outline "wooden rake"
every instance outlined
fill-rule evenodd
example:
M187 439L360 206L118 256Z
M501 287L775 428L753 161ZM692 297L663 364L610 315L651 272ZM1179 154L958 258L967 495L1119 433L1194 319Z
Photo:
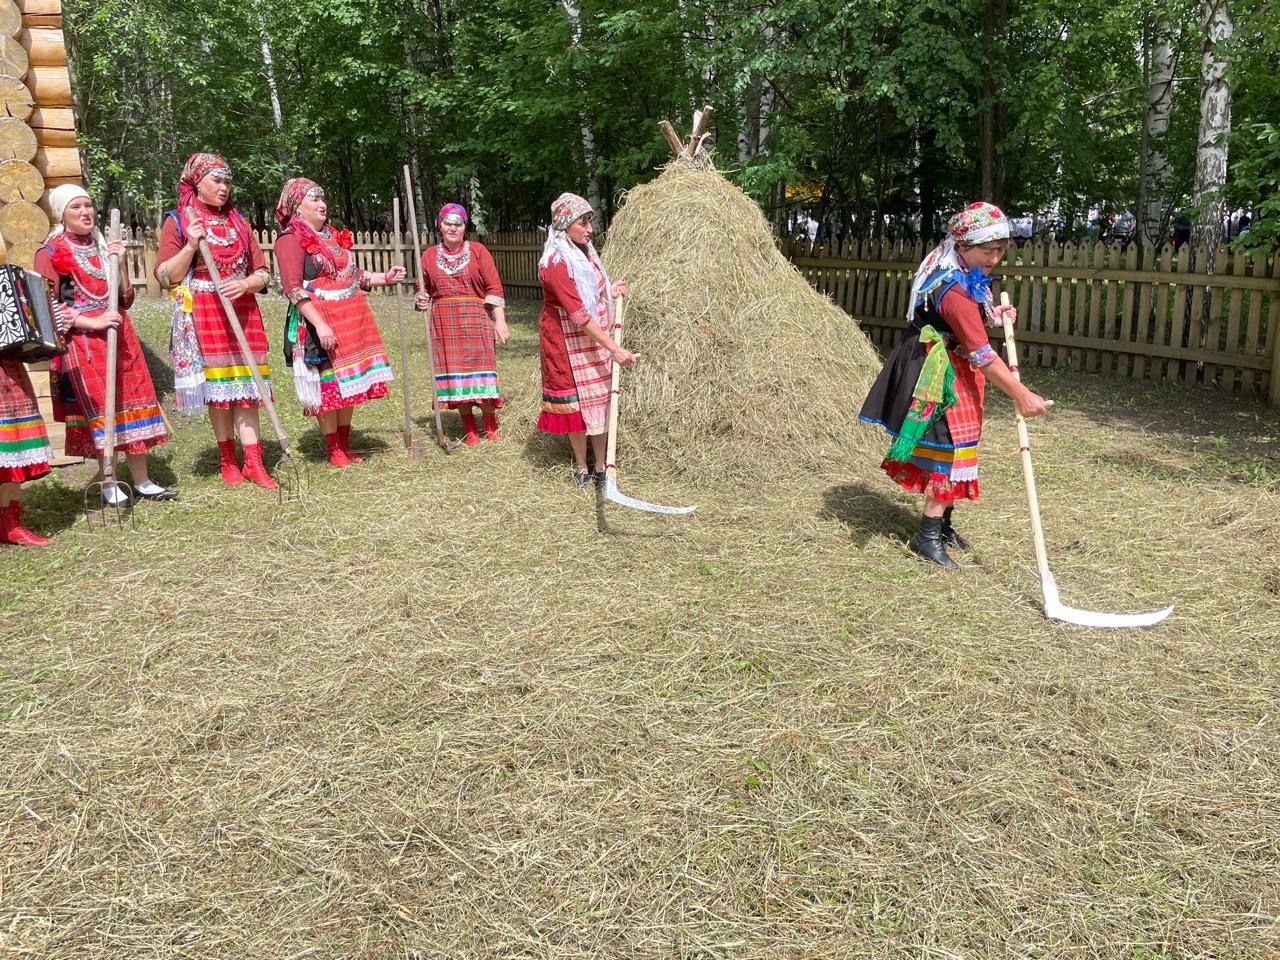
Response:
M430 389L435 426L436 443L447 455L459 446L461 442L448 440L443 432L441 412L436 387L436 370L431 332L431 314L429 310L424 315L424 324L430 376ZM409 209L410 228L412 232L416 265L416 290L421 293L425 288L425 279L423 275L421 245L416 216L416 210L409 166L405 164L403 171L406 197Z
M1056 581L1049 568L1046 548L1030 451L1028 431L1024 417L1017 415L1017 428L1020 453L1030 512L1035 553L1041 583L1045 618L1088 627L1107 628L1127 628L1151 626L1159 623L1169 616L1173 609L1173 605L1157 611L1135 614L1114 614L1073 608L1061 602ZM1004 328L1009 367L1015 378L1021 381L1018 363L1014 325L1006 323ZM1001 292L1001 303L1004 307L1009 305L1009 294Z
M277 485L277 495L280 502L301 500L303 493L302 475L298 461L292 454L287 436L273 400L255 361L241 323L233 305L221 289L222 280L205 238L199 240L199 251L218 296L226 317L235 337L245 364L248 368L264 405L281 449L281 456L271 474Z
M100 480L90 483L84 491L84 504L86 519L91 529L100 525L101 529L108 529L112 515L118 528L126 527L126 514L136 530L137 520L131 508L134 501L134 492L128 483L117 479L117 462L115 439L117 411L118 328L112 327L107 330L107 360L104 413L104 453ZM107 260L106 265L109 313L119 310L119 257L113 253ZM121 238L121 221L119 209L111 209L109 217L108 241L115 242Z
M667 515L682 515L694 512L697 506L669 506L648 502L627 496L618 490L617 483L616 453L619 412L619 397L622 365L615 361L613 365L610 392L605 484L602 493L605 498L617 504L638 510ZM614 300L614 315L613 340L621 347L623 338L622 323L624 298L619 297Z
M411 456L414 452L413 429L411 414L410 372L407 356L407 339L404 315L402 283L396 283L395 290L400 356L400 375L403 405L403 438L406 450ZM404 266L401 242L400 198L396 196L393 200L394 266Z

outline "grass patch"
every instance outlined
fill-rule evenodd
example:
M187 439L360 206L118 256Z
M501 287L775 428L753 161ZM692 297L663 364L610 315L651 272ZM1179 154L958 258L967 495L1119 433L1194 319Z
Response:
M1122 612L1178 603L1166 625L1146 633L1086 631L1042 620L1009 404L991 398L982 502L957 514L975 549L950 576L905 555L918 505L861 462L776 472L768 485L624 469L643 439L622 430L622 489L648 499L701 504L694 518L674 521L607 507L601 532L593 496L569 487L567 449L532 432L537 400L536 333L524 308L498 361L506 396L502 441L446 457L430 446L424 353L412 357L422 456L402 452L398 395L357 413L355 440L367 462L335 472L282 378L279 405L311 464L307 501L283 509L265 492L221 486L208 425L192 422L152 459L159 479L181 484L178 504L142 506L137 535L91 534L76 517L83 469L34 484L26 496L32 526L56 538L48 551L0 549L0 739L0 955L18 957L703 958L724 957L1274 957L1280 949L1279 589L1274 547L1280 516L1274 457L1280 418L1255 404L1083 375L1029 374L1060 406L1032 428L1051 557L1066 603ZM139 332L156 358L167 344L162 312L138 309ZM379 303L387 344L395 344L394 311ZM284 311L268 307L273 344Z

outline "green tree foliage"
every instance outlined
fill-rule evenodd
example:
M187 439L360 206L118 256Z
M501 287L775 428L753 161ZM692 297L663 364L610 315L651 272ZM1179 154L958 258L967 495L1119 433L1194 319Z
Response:
M258 0L64 0L86 159L97 192L145 223L173 201L176 178L189 151L214 148L234 161L239 202L259 223L268 223L282 179L301 173L325 183L336 215L355 228L385 227L403 163L414 163L424 219L443 201L482 199L490 228L537 225L557 192L597 184L606 218L623 190L650 177L667 155L655 123L664 117L687 129L694 107L712 104L717 163L783 222L799 208L853 238L933 234L948 210L980 194L984 185L1014 213L1053 213L1080 230L1090 209L1131 210L1137 200L1144 87L1141 56L1148 0L1061 4L1040 0L918 0L910 5L876 0L640 0L627 4L580 0L577 37L562 5L551 0L300 0L280 5ZM1273 120L1280 112L1276 25L1266 0L1240 0L1234 58L1233 202L1266 215L1275 190ZM1185 205L1193 174L1198 84L1195 4L1172 2L1180 54L1169 135L1171 205ZM272 83L279 102L279 124L271 104Z

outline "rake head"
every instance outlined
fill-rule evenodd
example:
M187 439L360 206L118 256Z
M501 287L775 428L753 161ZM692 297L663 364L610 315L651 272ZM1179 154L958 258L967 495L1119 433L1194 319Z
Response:
M137 519L133 509L135 494L128 482L112 479L104 479L87 484L83 497L84 512L89 529L106 531L114 525L118 529L137 529Z
M297 460L290 453L284 452L270 474L277 485L277 494L279 503L298 502L303 499L304 491L303 473Z

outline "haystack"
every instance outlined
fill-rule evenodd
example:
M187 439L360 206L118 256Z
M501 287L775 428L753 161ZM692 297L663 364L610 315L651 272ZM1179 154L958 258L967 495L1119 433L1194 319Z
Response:
M718 475L771 475L786 467L835 468L882 454L883 440L855 418L859 407L882 362L854 320L813 288L777 249L769 225L754 202L715 170L676 160L653 181L629 192L609 229L603 257L612 277L630 283L624 345L643 356L623 377L621 443L628 464L654 464L675 472L687 468Z

